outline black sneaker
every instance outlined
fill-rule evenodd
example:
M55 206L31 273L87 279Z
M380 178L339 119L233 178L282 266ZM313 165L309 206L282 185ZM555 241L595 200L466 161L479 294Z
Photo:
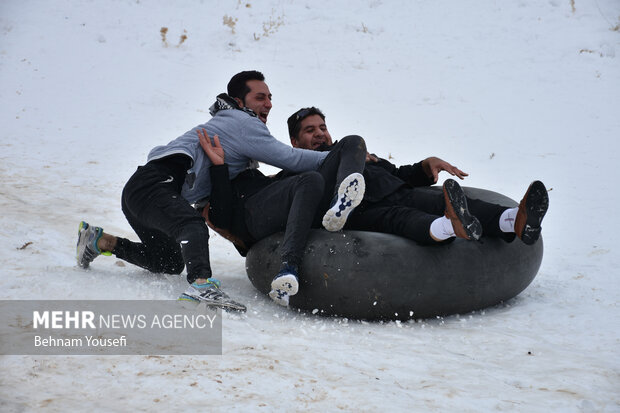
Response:
M516 217L514 227L516 235L527 245L532 245L539 239L541 231L541 223L548 209L549 203L548 193L544 184L540 181L534 181L528 188L526 193L520 203Z
M477 218L470 214L467 205L466 197L460 185L454 179L447 179L443 185L443 190L445 202L445 216L450 219L456 236L462 238L470 240L479 240L482 234L482 226Z

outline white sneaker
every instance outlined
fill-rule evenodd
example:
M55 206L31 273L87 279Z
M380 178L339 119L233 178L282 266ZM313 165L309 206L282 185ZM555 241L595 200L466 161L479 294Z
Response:
M353 173L345 178L340 185L338 191L337 196L329 210L325 214L322 221L323 227L327 230L333 232L341 230L345 224L349 214L360 204L363 199L365 188L365 181L363 175L359 173Z
M282 270L273 280L271 284L271 290L268 296L276 303L283 306L288 306L289 302L290 296L297 294L299 287L298 277L294 269L287 268L286 270Z

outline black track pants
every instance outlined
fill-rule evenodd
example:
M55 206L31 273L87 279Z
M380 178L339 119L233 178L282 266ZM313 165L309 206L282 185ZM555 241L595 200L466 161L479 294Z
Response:
M208 245L209 235L208 228L203 218L179 193L183 182L178 182L180 178L163 164L151 163L138 168L126 185L122 194L122 209L128 221L140 239L140 244L119 237L113 253L119 258L153 272L158 272L178 274L187 266L187 278L190 283L199 278L209 278L212 274L210 266Z
M318 171L323 177L325 184L325 190L317 211L315 225L319 227L324 214L329 208L341 182L349 175L356 172L362 174L364 170L367 151L364 140L360 136L354 135L344 137L333 146L328 155L320 166Z
M276 181L267 186L248 198L244 205L246 227L253 238L259 240L277 232L286 231L280 249L282 261L298 267L301 263L303 252L316 210L324 190L324 182L322 176L317 172L311 171Z

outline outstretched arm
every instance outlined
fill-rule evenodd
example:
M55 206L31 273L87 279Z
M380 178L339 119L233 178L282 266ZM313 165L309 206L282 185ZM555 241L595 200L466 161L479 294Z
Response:
M463 180L468 174L447 162L437 157L429 157L420 162L410 165L405 165L398 167L384 159L380 158L376 161L370 160L366 161L381 167L414 187L423 186L427 186L435 184L438 180L438 176L441 171L445 171Z
M432 178L427 175L422 166L422 161L416 163L411 165L405 165L398 167L392 163L385 159L377 157L371 153L366 160L367 164L377 166L383 169L407 183L413 187L428 186L433 185Z
M452 176L456 176L462 180L465 177L469 175L458 168L443 160L439 158L435 157L429 157L422 161L422 166L424 171L431 180L435 183L437 182L439 173L443 171L449 172Z

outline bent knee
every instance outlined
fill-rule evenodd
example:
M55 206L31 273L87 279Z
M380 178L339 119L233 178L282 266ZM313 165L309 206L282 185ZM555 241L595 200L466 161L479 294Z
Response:
M343 145L355 147L360 149L361 150L366 151L366 147L364 139L360 136L356 135L349 135L342 138L343 144Z

